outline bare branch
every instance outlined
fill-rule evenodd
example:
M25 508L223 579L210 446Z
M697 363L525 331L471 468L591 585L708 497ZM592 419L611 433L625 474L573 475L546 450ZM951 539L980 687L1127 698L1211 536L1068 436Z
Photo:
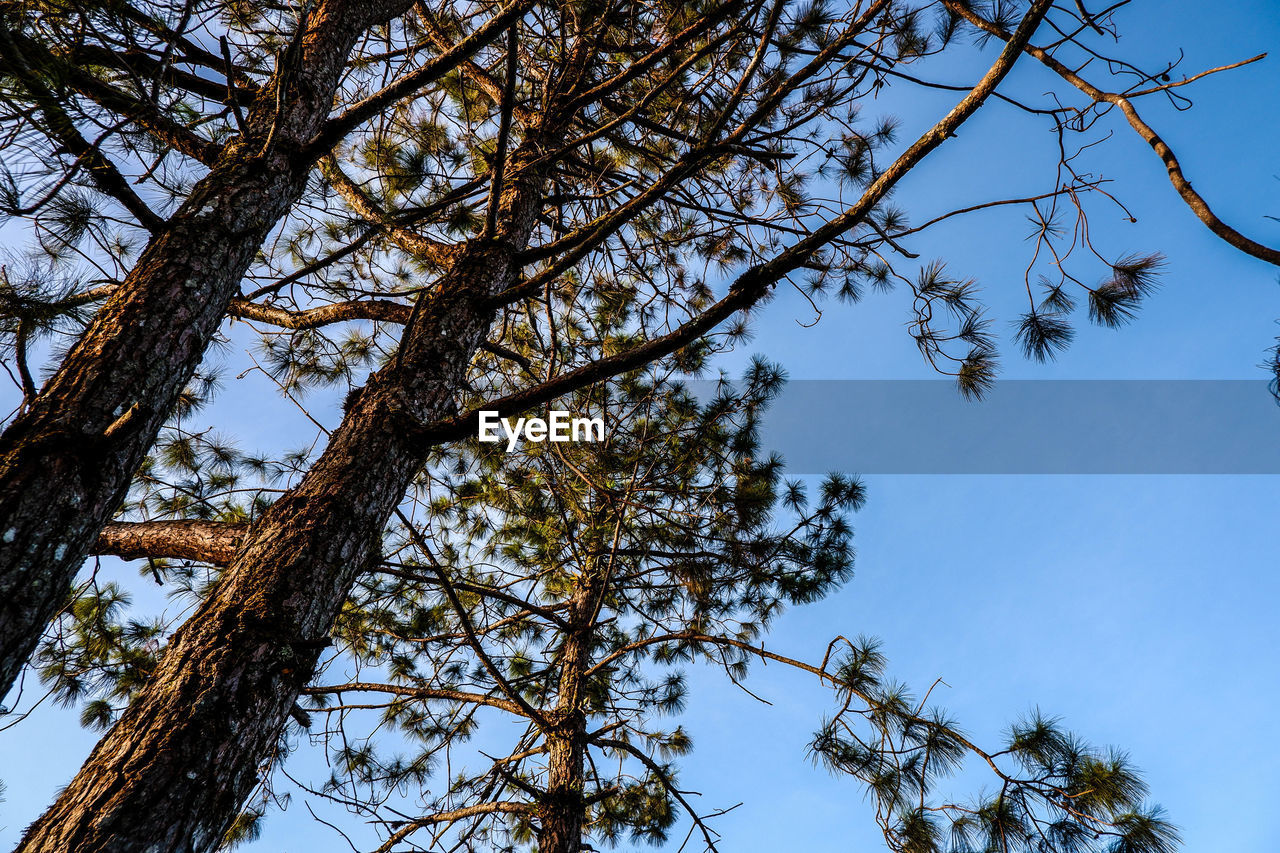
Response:
M517 0L492 17L470 35L422 67L399 78L329 121L324 128L306 147L309 152L326 153L351 130L380 113L390 105L439 79L484 47L493 42L533 5L531 0Z
M1271 264L1280 266L1280 250L1261 244L1245 236L1224 222L1216 215L1202 196L1195 191L1183 171L1180 162L1168 144L1141 118L1128 96L1105 91L1093 85L1041 48L1025 43L1022 49L1070 83L1094 101L1112 104L1119 107L1130 125L1151 147L1165 164L1172 185L1187 205L1212 232L1237 249ZM946 7L976 27L1009 43L1011 36L1006 30L972 11L967 5L956 0L943 0Z
M522 717L527 716L520 706L515 703L491 696L441 688L424 688L369 682L352 682L344 684L308 687L301 691L305 695L325 695L358 691L384 693L418 699L437 699L496 707Z
M105 525L91 553L116 556L123 559L168 558L191 560L214 565L227 565L238 550L248 528L247 524L191 520L114 522Z

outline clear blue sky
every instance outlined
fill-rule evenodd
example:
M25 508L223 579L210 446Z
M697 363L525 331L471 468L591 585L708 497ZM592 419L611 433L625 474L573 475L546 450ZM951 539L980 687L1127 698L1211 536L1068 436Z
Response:
M1280 795L1280 749L1268 734L1280 701L1280 619L1276 618L1280 476L884 476L867 476L868 504L857 517L858 573L840 595L790 615L774 634L773 646L818 656L836 630L881 636L894 674L922 689L940 677L950 686L933 694L968 730L991 743L1009 721L1036 705L1092 741L1127 748L1192 850L1269 851L1280 849L1274 804ZM1113 186L1140 222L1102 215L1093 220L1094 236L1114 252L1159 250L1168 257L1164 286L1132 325L1119 331L1080 326L1076 343L1054 364L1027 363L1006 340L1002 375L1009 378L1253 379L1280 328L1280 289L1275 268L1234 253L1204 229L1173 193L1159 159L1114 116L1115 137L1089 163L1094 173L1119 179ZM1223 217L1261 241L1280 246L1280 224L1263 217L1280 209L1280 160L1275 153L1280 102L1280 3L1136 3L1122 20L1122 50L1153 58L1185 49L1187 73L1271 51L1270 59L1195 89L1196 108L1183 114L1144 105L1144 114L1177 152L1191 181ZM693 692L699 765L685 779L717 805L746 804L720 821L729 849L883 850L859 788L799 762L813 720L825 706L819 693L774 668L754 673L751 688L777 704L767 709L723 683ZM930 378L905 330L907 297L871 294L855 310L830 310L815 329L799 328L812 314L798 297L771 305L752 348L784 363L793 378ZM1053 162L1049 135L1007 109L986 112L904 183L899 199L916 221L977 199L1037 192ZM1021 308L1019 290L1029 248L1022 211L961 222L906 246L981 282L1002 335ZM1024 74L1014 85L1021 92L1047 91L1049 81ZM943 107L919 110L919 122Z
M945 678L936 696L977 739L991 743L1007 722L1037 705L1092 741L1127 748L1185 837L1187 850L1268 851L1280 849L1280 830L1271 815L1280 796L1280 746L1269 736L1280 697L1276 509L1280 504L1280 476L907 476L868 476L869 502L857 518L858 574L840 594L783 617L769 647L817 659L833 634L867 633L883 638L893 674L920 687ZM1003 376L1020 378L1253 379L1280 328L1277 270L1238 254L1209 234L1173 194L1160 163L1126 125L1111 117L1116 136L1088 161L1140 218L1134 225L1097 206L1094 237L1112 252L1158 250L1169 258L1164 285L1132 326L1119 331L1082 327L1075 345L1054 365L1025 363L1006 340ZM712 672L691 674L692 697L684 722L697 744L681 778L707 808L745 805L717 821L726 850L883 850L859 786L828 776L805 761L804 746L829 702L801 677L771 666L753 671L750 688L775 704L765 708ZM1226 219L1261 241L1280 246L1279 212L1280 52L1260 64L1198 84L1190 114L1147 106L1146 116L1176 149L1193 183ZM908 302L904 294L871 294L858 307L833 307L813 329L807 304L784 293L759 319L756 338L728 366L757 351L783 364L793 378L931 378L906 332ZM977 118L903 184L899 199L917 221L973 201L1040 191L1051 181L1053 138L1034 120L998 106ZM1280 3L1258 1L1212 4L1145 0L1124 14L1120 52L1155 60L1185 50L1187 73L1280 48ZM0 849L11 843L80 763L94 739L64 713L51 713L0 735L0 775L9 785L8 802L0 807ZM1002 336L1021 309L1019 289L1029 246L1022 212L1007 210L950 224L907 246L981 282ZM297 804L272 818L255 850L346 849ZM949 96L891 104L910 134L949 106ZM1029 65L1011 81L1018 91L1035 94L1050 87ZM250 386L224 394L252 411ZM272 426L244 424L251 436Z

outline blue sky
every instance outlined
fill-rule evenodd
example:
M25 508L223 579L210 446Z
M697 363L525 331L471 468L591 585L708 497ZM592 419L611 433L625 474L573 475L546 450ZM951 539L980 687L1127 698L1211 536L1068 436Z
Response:
M1264 851L1280 849L1280 829L1271 817L1280 791L1280 746L1268 736L1280 695L1280 631L1274 510L1280 503L1280 476L1091 476L868 475L869 504L857 517L858 574L841 593L782 618L769 647L815 660L836 632L882 637L893 675L920 687L945 679L934 696L980 741L992 743L1009 721L1038 706L1090 740L1126 748L1184 835L1187 850ZM1140 220L1133 224L1101 205L1095 207L1094 236L1109 252L1161 251L1169 260L1163 284L1133 325L1118 331L1081 326L1074 347L1049 366L1025 362L1008 340L1029 247L1023 212L1011 208L954 221L906 244L926 261L941 257L956 274L978 278L1004 341L1003 376L1012 378L1253 379L1280 329L1278 271L1237 253L1208 233L1172 192L1158 158L1114 115L1104 125L1116 135L1087 159ZM748 686L775 705L761 705L712 672L691 674L692 698L684 722L696 741L682 778L708 808L744 805L717 821L727 850L875 850L883 847L860 790L852 781L833 779L806 761L804 746L828 704L826 695L799 677L773 667L754 670ZM1195 85L1189 114L1144 104L1144 114L1177 151L1192 182L1224 218L1261 241L1280 246L1280 185L1274 141L1280 136L1280 55ZM813 329L807 302L785 292L758 317L755 339L724 363L733 371L752 353L765 353L798 379L933 378L906 332L909 302L902 293L870 294L856 307L832 307ZM981 114L903 183L897 200L918 222L963 203L1042 191L1052 181L1053 139L1038 122L999 105ZM1186 52L1186 73L1280 48L1280 5L1273 2L1148 2L1125 11L1119 51L1151 60ZM0 847L13 844L21 828L72 775L94 740L67 714L55 711L0 734L0 775L10 787L0 811ZM295 807L269 821L256 850L342 849L342 842ZM947 109L953 95L888 104L904 121L904 139ZM1053 83L1028 64L1011 79L1012 89L1035 96ZM281 427L252 422L245 411L246 447ZM225 396L244 401L268 390L249 381ZM971 80L989 53L953 72L957 82Z
M1280 794L1280 750L1268 735L1280 696L1280 621L1275 617L1277 476L1087 476L867 475L868 504L857 516L858 572L841 594L783 618L771 647L819 658L830 634L857 631L881 637L894 674L921 689L943 677L934 697L980 740L992 743L1008 722L1037 706L1086 738L1128 750L1185 838L1185 850L1269 851L1280 848L1273 803ZM1072 348L1048 366L1024 361L1009 340L1030 247L1023 212L1010 209L950 224L905 246L979 281L1005 343L1002 377L1026 379L1261 379L1264 354L1279 332L1280 292L1275 268L1232 252L1198 222L1172 191L1159 158L1115 115L1104 126L1116 134L1088 161L1138 217L1136 225L1105 214L1093 218L1094 237L1113 251L1161 251L1168 259L1164 283L1133 324L1119 331L1080 326ZM685 777L691 788L720 794L715 805L745 804L719 821L729 849L883 850L860 789L801 762L804 744L825 704L820 693L772 668L755 672L750 688L777 704L766 709L726 684L696 684L691 709L699 763ZM1280 54L1205 83L1188 114L1143 104L1143 114L1178 154L1191 181L1223 218L1265 243L1280 245L1280 224L1263 217L1280 209L1280 161L1274 156L1280 101ZM783 363L793 379L929 379L932 375L904 330L910 302L901 293L869 294L855 309L831 309L814 329L799 328L813 316L802 299L783 297L767 310L751 348ZM998 109L985 112L903 183L897 200L919 221L974 200L1035 193L1053 167L1052 138L1029 119ZM1121 21L1121 52L1153 59L1185 49L1187 73L1280 48L1280 4L1205 3L1135 3ZM944 107L941 98L929 107L901 108L905 135ZM1023 70L1012 90L1046 91L1051 81Z

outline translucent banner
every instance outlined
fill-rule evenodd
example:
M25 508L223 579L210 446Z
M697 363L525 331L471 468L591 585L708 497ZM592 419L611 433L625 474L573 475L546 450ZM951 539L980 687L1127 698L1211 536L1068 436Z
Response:
M878 474L1280 474L1280 410L1265 381L1207 380L1071 381L1003 380L981 401L964 400L949 381L791 380L765 417L764 447L784 454L790 474L820 473L832 470Z

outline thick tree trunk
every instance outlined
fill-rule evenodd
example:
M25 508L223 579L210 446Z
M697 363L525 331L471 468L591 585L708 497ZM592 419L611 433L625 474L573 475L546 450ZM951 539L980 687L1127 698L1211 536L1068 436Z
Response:
M419 470L427 449L412 437L414 423L435 421L455 411L455 396L494 316L490 297L514 283L514 254L531 232L540 183L519 178L504 198L507 226L493 240L472 242L433 289L421 297L414 322L406 329L399 358L373 376L355 398L319 460L302 480L254 524L214 592L172 639L150 684L108 733L58 800L27 832L18 850L22 853L183 853L213 850L271 760L277 739L358 573L379 557L383 527Z
M586 806L584 796L584 770L586 739L586 721L581 709L568 712L556 712L552 721L554 726L547 731L548 747L548 767L547 788L536 808L539 824L538 839L538 853L579 853L583 848L583 830Z
M595 43L580 38L541 117L542 127L526 129L525 141L509 156L493 234L469 241L434 286L420 295L394 361L373 375L352 401L323 453L301 481L255 522L211 595L173 637L148 685L98 744L80 771L45 814L27 829L16 853L199 853L214 850L261 776L269 770L280 732L301 691L312 676L320 652L359 573L380 557L384 527L419 471L430 447L416 438L418 425L438 421L456 411L456 396L496 314L493 297L514 285L519 268L515 259L532 234L549 169L544 148L555 145L572 117L568 96L587 74L586 52Z
M330 0L310 12L296 73L288 74L284 97L266 92L248 115L249 135L228 145L213 168L151 241L122 285L100 311L31 407L0 436L0 696L7 692L45 628L64 603L68 588L102 527L119 506L134 474L183 388L190 379L262 241L303 190L312 163L297 150L319 132L328 116L346 58L362 31L409 6L409 0L370 3Z

